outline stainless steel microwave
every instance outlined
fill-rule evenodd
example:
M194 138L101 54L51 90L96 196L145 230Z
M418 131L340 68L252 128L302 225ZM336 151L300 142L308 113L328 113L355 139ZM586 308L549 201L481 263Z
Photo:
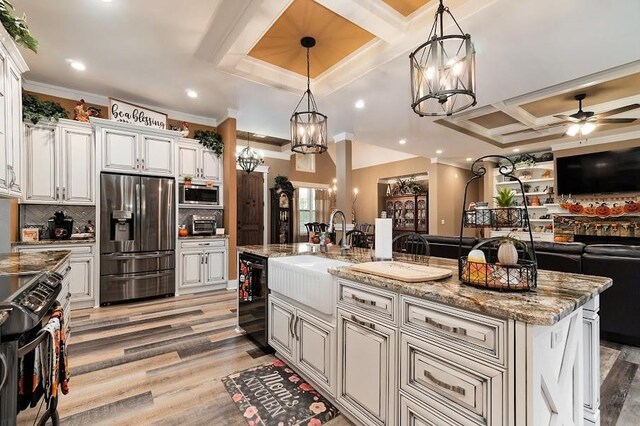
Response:
M192 184L189 186L185 186L182 182L179 186L179 204L188 204L208 206L220 206L220 199L221 195L219 186L212 186Z

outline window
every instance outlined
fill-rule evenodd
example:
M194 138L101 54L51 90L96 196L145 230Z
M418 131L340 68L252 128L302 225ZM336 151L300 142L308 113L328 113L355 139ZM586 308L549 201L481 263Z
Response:
M300 235L305 235L307 231L305 224L311 222L315 222L317 215L316 208L315 189L311 188L298 188L299 228Z

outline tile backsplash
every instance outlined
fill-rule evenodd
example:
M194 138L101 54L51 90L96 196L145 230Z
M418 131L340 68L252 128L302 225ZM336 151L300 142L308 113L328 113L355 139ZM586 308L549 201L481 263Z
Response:
M206 209L180 208L178 216L178 225L187 225L188 221L188 217L191 215L208 216L214 216L216 219L216 226L219 228L223 227L223 209Z
M64 211L66 215L71 217L74 221L74 233L77 226L82 232L90 220L95 225L95 206L46 205L20 205L20 228L33 226L38 227L46 226L49 218L53 216L56 211Z

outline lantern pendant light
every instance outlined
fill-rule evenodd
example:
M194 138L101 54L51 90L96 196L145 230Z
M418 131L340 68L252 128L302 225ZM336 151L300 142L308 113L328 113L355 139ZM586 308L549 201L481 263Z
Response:
M427 41L410 54L412 102L411 106L415 113L421 116L449 116L472 106L476 106L475 51L469 34L464 33L448 8L444 7L443 0L441 0ZM458 31L449 35L444 33L444 26L448 26L450 20Z
M237 163L243 170L249 174L255 170L259 165L264 163L262 156L250 146L250 135L247 131L247 146L238 154Z
M316 43L315 39L311 37L303 37L300 44L307 50L306 54L307 64L307 89L300 100L293 113L290 120L291 136L291 151L304 154L319 154L324 153L327 149L327 116L319 112L314 98L310 88L310 66L309 51Z

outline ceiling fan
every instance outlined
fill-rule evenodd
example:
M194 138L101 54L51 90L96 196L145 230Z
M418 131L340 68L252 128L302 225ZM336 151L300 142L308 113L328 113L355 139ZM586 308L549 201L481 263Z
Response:
M579 102L579 108L576 113L569 115L555 115L553 116L571 124L566 133L567 135L574 136L578 134L585 135L589 134L596 128L596 124L615 124L630 123L636 121L636 118L605 118L610 116L620 114L640 107L640 104L632 104L597 114L591 111L583 111L582 106L582 102L586 97L586 93L575 95L574 99Z

